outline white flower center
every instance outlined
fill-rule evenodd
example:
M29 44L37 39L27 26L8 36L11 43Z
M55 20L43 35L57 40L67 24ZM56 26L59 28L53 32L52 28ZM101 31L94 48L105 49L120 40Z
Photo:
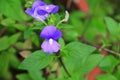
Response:
M46 9L49 9L49 7L46 7Z
M49 44L52 45L53 43L53 39L51 37L49 40Z

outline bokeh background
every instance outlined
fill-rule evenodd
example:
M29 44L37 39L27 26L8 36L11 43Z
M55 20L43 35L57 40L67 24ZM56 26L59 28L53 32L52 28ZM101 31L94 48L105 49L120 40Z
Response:
M39 37L40 32L42 23L38 22L30 16L25 13L25 11L28 7L29 9L34 1L35 0L0 0L0 80L32 80L29 74L27 74L27 71L22 70L18 69L18 67L21 61L34 51L39 50L41 44L43 40ZM107 46L111 45L110 48L111 49L115 51L120 52L120 51L119 47L113 47L112 45L117 45L119 41L114 38L114 35L110 38L108 38L109 33L105 23L105 17L109 16L115 20L119 23L120 21L120 0L83 0L86 2L80 3L78 4L71 0L43 0L47 3L50 4L50 3L54 4L59 5L60 9L59 11L59 15L61 15L61 18L64 18L65 12L65 10L68 10L70 15L69 21L63 25L60 26L66 26L66 28L62 29L63 35L63 39L65 40L66 44L72 41L77 41L81 40L81 42L89 43L87 41L94 43L101 44L105 44L103 45ZM120 78L118 75L117 78L119 80ZM117 41L117 44L113 44L116 43ZM98 79L101 80L103 79Z

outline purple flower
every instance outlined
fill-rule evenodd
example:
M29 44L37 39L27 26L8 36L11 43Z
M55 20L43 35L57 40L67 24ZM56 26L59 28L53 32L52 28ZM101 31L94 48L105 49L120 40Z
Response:
M38 0L34 2L31 9L27 9L25 12L29 15L30 15L39 21L43 21L50 16L48 15L52 13L57 13L59 8L58 6L52 4L48 5L40 0Z
M61 38L62 34L61 34L60 30L59 30L54 26L46 26L42 31L40 35L40 37L47 39L53 38L52 39L56 40L60 38Z
M60 44L56 42L56 41L51 38L52 39L47 40L42 43L41 48L42 48L44 52L49 53L51 53L58 52L60 48Z
M40 35L40 37L47 39L42 43L41 48L42 48L44 52L49 53L51 53L58 52L60 48L60 44L56 42L56 40L62 37L62 33L59 31L61 30L59 30L54 26L46 26L42 31Z

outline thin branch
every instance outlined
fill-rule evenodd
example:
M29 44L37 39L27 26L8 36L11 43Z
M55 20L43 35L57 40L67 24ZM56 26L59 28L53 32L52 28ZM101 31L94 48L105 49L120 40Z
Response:
M66 73L70 78L71 76L64 63L62 59L62 58L58 52L56 55L56 57L57 55L60 63L63 67Z
M119 57L120 57L120 53L110 50L106 48L101 48L102 45L100 44L96 44L91 42L87 40L82 36L82 39L80 36L78 40L80 41L81 40L83 42L93 46L97 48L98 49L102 49L106 51Z
M59 61L63 67L68 76L71 77L71 76L63 62L61 57L59 57Z
M103 48L104 50L115 55L120 57L120 53L118 53L114 51L107 49L108 48Z

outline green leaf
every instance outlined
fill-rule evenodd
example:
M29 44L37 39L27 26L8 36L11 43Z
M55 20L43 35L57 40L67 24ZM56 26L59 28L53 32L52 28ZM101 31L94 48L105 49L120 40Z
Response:
M74 29L70 30L71 29L67 30L69 29L66 30L65 28L66 31L64 35L63 34L63 39L64 37L65 41L69 41L67 42L71 41L69 42L74 41L78 41L78 37L79 35Z
M112 76L114 75L108 74L105 74L97 76L97 80L117 80L116 77Z
M21 31L24 31L26 28L24 24L14 24L14 28L15 28Z
M39 50L40 51L36 51L34 52L29 56L20 64L19 69L30 70L35 70L42 69L48 65L53 59L53 56L51 55L49 55L45 53L44 52Z
M42 75L39 70L30 70L28 71L30 76L31 76L33 80L45 80L42 76Z
M118 35L118 23L116 21L109 17L106 17L105 20L107 26L109 31L112 35Z
M8 18L3 20L2 19L1 24L5 26L9 26L12 27L15 23L15 21L11 19Z
M109 73L112 73L113 71L113 70L118 63L118 61L114 56L110 55L111 56L106 56L101 62L99 66L101 69Z
M26 16L22 9L21 1L19 0L0 0L0 12L7 17L8 17L15 20L22 21L26 19Z
M61 37L58 41L61 46L61 50L64 48L65 44L63 37L62 39Z
M73 42L65 46L64 50L63 48L64 53L60 53L66 56L63 57L64 61L64 62L67 68L71 75L72 74L74 73L75 74L79 74L79 77L88 72L96 66L102 58L102 56L100 55L96 55L98 54L89 56L93 51L95 51L96 48L79 42Z
M90 54L94 51L96 50L96 48L92 46L88 45L78 42L73 42L69 43L69 44L65 46L64 51L65 51L65 55L76 58L81 57L81 58L86 56Z
M68 29L75 28L71 25L67 24L60 24L60 27L57 28L62 29Z
M6 80L9 76L10 78L9 70L8 72L9 66L9 54L8 56L7 52L4 52L0 54L0 64L1 62L0 67L0 77L3 76L1 77L6 77Z
M91 55L87 57L86 56L86 60L85 58L81 64L81 67L80 72L81 70L83 74L89 73L90 71L98 65L103 58L103 56L99 54L95 54Z
M17 56L16 55L16 50L14 48L10 47L8 50L9 55L8 53L9 57L9 62L10 66L16 69L18 68L20 62Z
M105 36L106 32L107 29L105 24L103 20L103 18L100 18L94 17L89 20L85 20L84 24L84 28L83 33L85 29L86 33L85 31L86 40L88 40L92 42L97 42L101 40L101 38L97 39L95 38L98 36Z
M7 49L10 45L8 41L8 37L3 37L1 38L0 39L0 45L3 45L1 46L0 47L0 51Z
M27 74L20 74L15 77L19 80L34 80Z
M37 46L41 45L40 44L39 40L39 36L34 32L32 32L31 37L30 37L33 43Z
M15 44L13 43L17 42L18 38L20 37L21 33L16 33L18 34L15 34L10 37L9 38L9 44Z
M120 79L120 65L116 70L115 74L114 74L118 80Z

